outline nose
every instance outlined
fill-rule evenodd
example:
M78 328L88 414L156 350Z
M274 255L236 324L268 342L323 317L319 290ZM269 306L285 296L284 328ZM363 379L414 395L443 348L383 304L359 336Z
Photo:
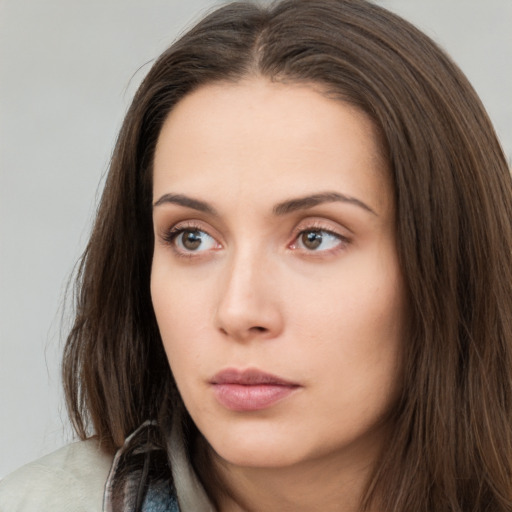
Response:
M270 339L279 335L283 328L283 321L282 312L279 301L279 283L276 275L271 270L272 265L267 258L261 256L261 254L248 254L235 256L227 264L222 277L222 282L219 288L219 297L215 320L218 328L223 335L238 341L248 341L252 339Z

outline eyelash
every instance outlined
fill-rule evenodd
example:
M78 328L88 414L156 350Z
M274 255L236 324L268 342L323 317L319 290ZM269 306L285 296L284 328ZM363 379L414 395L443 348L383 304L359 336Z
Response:
M294 232L293 241L290 245L291 249L301 250L307 254L319 257L337 253L339 251L345 249L350 242L349 238L319 223L314 223L305 227L300 225ZM318 250L303 248L302 249L296 246L300 243L301 236L307 233L313 233L322 234L322 239L324 234L337 240L336 246L330 249ZM319 242L322 243L323 239Z
M294 230L293 237L293 241L287 246L293 250L301 251L305 254L318 257L336 253L346 248L350 244L351 240L347 237L331 229L320 223L316 222L305 226L300 226ZM184 233L197 231L206 234L210 239L217 240L205 230L204 227L196 223L189 223L183 224L181 223L174 226L163 234L162 240L172 248L176 255L187 258L199 257L202 251L182 250L177 247L176 242L177 238ZM339 240L335 247L330 249L315 251L317 250L297 247L301 236L306 233L322 233Z
M176 245L176 241L179 236L186 232L192 232L196 231L199 232L204 233L209 237L215 240L215 238L208 234L204 227L194 223L187 223L185 224L181 223L174 226L163 234L162 239L166 244L170 246L177 256L188 258L196 257L198 254L194 253L194 251L188 251L180 250Z

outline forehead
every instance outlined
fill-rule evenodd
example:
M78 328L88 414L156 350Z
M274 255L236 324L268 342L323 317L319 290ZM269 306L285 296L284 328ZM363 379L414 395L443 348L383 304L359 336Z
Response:
M182 193L212 193L221 189L226 200L263 193L270 200L279 201L284 193L300 196L311 192L332 189L356 196L371 196L378 209L386 209L390 200L389 173L380 149L377 130L368 116L349 104L328 98L316 86L275 83L259 78L235 83L222 83L203 86L180 101L166 119L158 140L154 162L154 196L169 192L168 187Z

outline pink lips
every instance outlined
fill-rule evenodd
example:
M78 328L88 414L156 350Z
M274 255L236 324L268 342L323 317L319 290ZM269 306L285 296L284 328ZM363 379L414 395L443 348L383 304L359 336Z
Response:
M290 382L270 374L256 370L251 369L243 371L232 369L228 369L220 372L211 380L214 394L219 403L230 410L241 412L262 410L268 408L291 394L300 387L297 383Z

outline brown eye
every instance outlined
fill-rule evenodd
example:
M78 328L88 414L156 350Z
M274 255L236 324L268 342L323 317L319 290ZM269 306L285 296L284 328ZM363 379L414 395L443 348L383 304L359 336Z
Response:
M321 244L323 239L321 231L305 231L300 236L302 244L304 247L310 250L314 250L318 248Z
M171 239L173 244L178 251L186 253L191 252L201 253L213 249L217 247L217 244L214 238L204 231L199 229L187 228L179 229L173 234Z
M343 246L348 243L347 239L341 235L324 229L308 229L300 232L297 238L296 247L305 251L316 252L326 252Z
M188 250L196 250L201 244L202 240L200 232L201 231L195 230L193 231L184 231L181 236L182 240L183 247Z

